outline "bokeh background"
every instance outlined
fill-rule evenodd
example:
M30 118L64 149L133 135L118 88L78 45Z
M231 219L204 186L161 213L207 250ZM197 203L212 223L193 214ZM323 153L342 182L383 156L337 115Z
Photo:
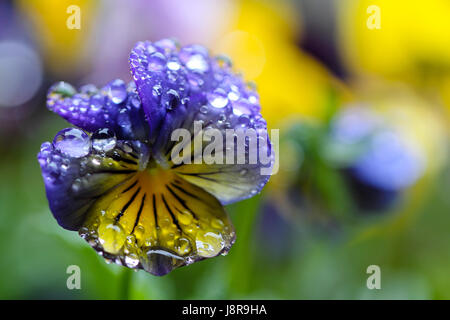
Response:
M450 109L450 2L446 0L413 1L401 0L150 0L1 0L0 8L0 299L432 299L450 299L450 167L448 158ZM161 278L108 264L75 233L60 229L49 211L36 155L42 142L50 140L66 122L46 109L46 92L52 83L63 80L79 86L90 82L100 86L115 78L130 80L127 58L134 43L140 40L157 40L164 37L176 37L181 44L200 43L210 48L213 53L225 53L233 60L234 68L256 83L261 98L262 112L271 129L280 129L280 169L260 195L228 207L237 232L237 241L229 254L181 268ZM366 286L368 265L378 265L381 269L381 290L369 290ZM81 269L81 290L67 290L68 265L78 265ZM81 8L81 29L69 30L66 25L70 4Z

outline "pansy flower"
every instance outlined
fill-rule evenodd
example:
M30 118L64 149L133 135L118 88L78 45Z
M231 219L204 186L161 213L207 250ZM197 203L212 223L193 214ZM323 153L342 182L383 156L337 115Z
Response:
M76 126L60 131L51 142L44 142L38 155L50 208L57 222L65 229L78 231L85 240L107 260L132 268L143 269L155 275L163 275L178 267L228 252L235 239L235 231L223 206L256 195L264 186L270 177L260 169L270 169L273 164L272 148L268 139L266 123L260 113L259 98L253 87L244 82L241 76L233 73L229 60L223 57L212 57L207 49L196 44L180 48L174 40L165 39L152 43L147 41L137 43L130 55L129 62L133 81L127 84L121 80L115 80L100 89L90 84L77 90L65 82L56 83L49 91L47 103L48 108ZM238 146L226 144L225 137L234 130L253 130L255 134L244 139L245 162L237 161L238 153L232 153L232 162L208 161L205 157L210 141L201 135L206 129L215 130L214 139L224 139L220 152L237 151ZM173 162L174 149L181 145L171 137L176 129L185 129L194 143L200 136L200 149L183 148L181 162ZM269 161L249 162L252 140L257 140L257 155L265 155ZM203 130L196 130L199 123Z

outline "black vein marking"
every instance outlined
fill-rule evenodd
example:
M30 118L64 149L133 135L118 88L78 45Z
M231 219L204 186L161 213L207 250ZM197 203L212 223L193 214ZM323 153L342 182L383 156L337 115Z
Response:
M139 222L140 217L144 206L144 203L146 198L146 194L145 192L142 198L141 202L136 218L133 228L131 232L131 234L133 233L135 229Z
M198 200L200 200L200 198L193 194L189 192L182 187L173 183L171 183L171 185L179 190L185 194L189 196Z
M122 174L134 173L137 171L135 170L100 170L102 171L97 171L91 174L105 173Z
M157 213L156 200L155 194L154 193L152 197L153 203L152 201L153 207L153 211L155 222L155 227L159 226L158 225Z
M132 151L131 153L125 151L121 146L118 146L116 147L124 153L128 155L137 160L140 158L132 152L134 152L135 152L134 148L127 144L126 145L132 149Z
M175 165L171 166L171 169L175 169L184 165L196 164L194 163L195 159L195 155L192 151L191 149L190 160L190 162L188 163L186 163L183 161L182 162L178 164L173 164ZM184 154L183 156L183 160L184 160Z
M166 184L166 187L169 191L183 207L190 212L195 219L198 220L198 219L194 212L186 205L185 200L184 200L177 194L168 186Z
M184 165L186 164L183 162L181 162L181 163L173 165L171 168L171 169L175 169Z
M171 139L171 143L170 145L167 149L165 155L166 156L168 156L171 151L178 142L179 144L179 141L172 141ZM180 126L177 127L179 128L184 128L186 120L186 118L184 118ZM192 139L192 133L191 135L191 141Z
M195 173L190 173L176 172L179 174L185 175L192 176L203 179L210 181L217 182L217 180L215 179L210 178L202 176L203 175L193 174Z
M188 143L190 143L192 148L192 143L194 143L195 137L203 131L196 132L192 131L190 140L185 144L183 146L181 149L182 151L186 147ZM187 164L193 164L196 156L191 147L191 163L185 163L183 162L179 164L177 164L171 167L171 169L173 169L181 166ZM212 123L211 121L207 123L206 122L205 127L206 127ZM166 155L167 156L169 152L167 152Z
M138 180L137 180L127 188L121 192L123 193L121 194L125 193L133 188L137 184Z
M118 215L115 217L115 221L118 222L128 208L135 199L138 193L140 192L141 188L142 187L139 187L129 200L120 211Z
M173 222L176 226L179 232L182 233L182 231L177 219L176 218L173 212L170 208L164 196L164 194L161 194L161 195L163 202L171 217Z
M102 196L119 187L126 183L126 182L132 178L131 176L125 178L124 181L122 181L116 185L115 185L110 188L106 190L100 194L94 197L93 196L92 199L96 200ZM80 199L91 198L91 197L92 196L74 196L74 199Z
M210 175L224 173L230 173L234 172L236 173L238 171L229 171L227 172L223 170L218 170L220 171L201 172L195 173L197 172L189 172L181 173L187 175L192 175L196 176L201 175Z
M207 177L204 177L206 176L195 173L189 173L177 172L177 174L185 175L190 176L197 178L202 179L209 181L211 181L218 184L225 184L229 187L233 189L242 191L246 191L245 189L241 188L236 185L235 181L229 181L221 179L219 182L219 180Z
M124 162L130 164L137 165L139 164L135 161L121 157L120 155L113 154L111 157L113 160L118 161Z

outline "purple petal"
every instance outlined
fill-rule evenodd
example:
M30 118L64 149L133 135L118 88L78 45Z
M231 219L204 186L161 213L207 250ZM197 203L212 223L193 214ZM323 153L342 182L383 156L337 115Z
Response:
M264 139L266 145L258 145L257 150L251 150L258 155L266 153L273 156L267 133L266 123L260 113L259 97L252 86L245 83L241 77L232 72L230 61L223 57L211 57L207 49L198 45L186 46L180 49L172 40L163 40L156 43L140 42L133 48L129 59L131 71L145 112L149 120L150 134L153 155L163 167L172 166L183 178L213 194L223 203L229 203L250 197L259 192L267 181L269 176L261 174L261 167L272 167L273 160L264 163L224 164L205 165L189 164L174 167L170 162L171 149L176 145L170 138L175 129L184 128L194 135L194 122L201 121L203 128L218 129L225 138L227 129L255 130L256 134L249 143ZM226 153L224 142L222 153ZM202 150L208 145L203 143Z
M108 148L112 145L109 137L95 134L90 137L80 129L74 128L68 128L59 132L52 143L46 142L42 144L38 159L41 168L50 208L55 218L62 227L71 230L78 230L83 223L87 209L94 203L99 196L128 179L143 166L145 168L148 157L147 147L142 143L135 141L114 140L114 148ZM102 144L109 147L102 149L91 147L96 144L101 145L97 140L103 139L110 142Z
M118 138L123 139L138 139L143 140L147 139L148 130L139 98L135 90L134 84L129 84L128 88L122 80L114 80L104 87L99 89L92 85L86 85L82 87L77 92L70 84L63 82L57 83L50 88L47 99L47 107L71 123L89 132L93 132L102 128L108 128L114 131Z

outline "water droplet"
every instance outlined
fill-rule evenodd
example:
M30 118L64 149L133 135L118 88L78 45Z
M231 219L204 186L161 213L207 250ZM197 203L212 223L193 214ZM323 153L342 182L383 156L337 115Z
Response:
M134 268L139 264L139 260L136 254L130 254L125 257L125 262L126 266L130 268Z
M174 245L176 252L182 256L189 254L191 251L192 247L189 239L183 237L179 237L181 238L176 239Z
M244 114L240 115L242 116L239 116L238 122L241 127L247 127L249 125L250 121L250 117L248 115Z
M221 234L212 232L198 232L196 239L196 244L198 255L202 257L213 257L217 255L222 250L224 246L224 242Z
M80 92L84 94L91 95L95 94L98 90L96 86L92 84L86 84L88 85L84 85L80 88Z
M248 172L248 170L247 169L243 169L240 171L240 175L243 176L247 174Z
M184 211L180 213L178 217L179 222L184 225L188 225L192 223L193 218L190 212L186 210L182 210Z
M59 95L62 97L71 97L76 94L76 90L73 86L66 82L65 82L62 81L57 83L50 88L50 93Z
M258 104L259 100L259 97L255 94L251 94L250 96L249 94L248 101L253 104Z
M191 58L187 61L186 66L189 69L194 71L203 72L207 71L209 68L206 58L199 54L192 55Z
M245 99L241 99L237 101L234 101L233 104L233 113L238 116L245 115L243 114L250 115L252 114L252 107L249 102Z
M211 226L214 228L218 229L222 229L224 226L224 222L221 220L217 218L213 218L211 222Z
M103 222L100 225L98 229L98 234L100 243L105 251L112 254L117 254L123 246L126 240L127 235L120 225L116 224L114 220L105 218Z
M180 98L178 92L172 89L169 89L168 91L164 93L161 99L161 101L162 105L166 107L167 110L172 110L177 108L180 104Z
M239 93L234 91L230 91L228 94L228 99L231 101L237 101L239 98Z
M128 110L124 109L122 109L119 113L118 117L117 118L117 124L122 127L125 128L131 128L131 123L130 118L128 112Z
M180 65L178 61L176 60L170 60L167 64L167 68L173 71L175 71L179 70L181 66Z
M215 58L219 66L219 67L224 68L231 68L232 66L232 62L230 58L228 56L224 55L219 55Z
M201 87L204 83L204 81L199 74L195 73L188 73L187 78L190 85L194 87Z
M201 114L202 113L203 114L207 114L209 110L207 105L202 105L204 106L201 106L199 110Z
M162 39L154 43L155 46L161 49L167 54L178 49L179 47L179 46L178 42L174 39L170 38L165 38L167 39Z
M195 262L195 259L192 257L187 257L185 260L186 265L189 265Z
M61 131L56 135L53 141L54 147L62 153L70 157L79 158L85 156L89 153L90 149L90 142L89 137L86 133L79 129L75 128L69 128Z
M153 85L152 92L153 96L156 97L160 96L162 93L162 86L160 85L155 85L154 87Z
M127 95L126 85L123 80L117 79L110 83L107 92L109 97L113 103L118 104L122 103L125 99L126 99Z
M215 91L207 94L207 98L209 102L213 107L218 108L223 108L228 104L228 100L226 92L222 89L218 88L220 89L213 90Z
M107 152L112 150L116 146L117 140L114 133L111 129L105 128L103 128L96 131L96 132L92 134L92 145L95 150L101 152Z
M90 110L94 112L96 112L100 110L104 104L105 97L99 94L94 94L90 99Z
M166 58L162 53L158 52L154 52L149 56L148 61L148 67L147 67L149 71L159 71L163 70L163 69L166 64Z

